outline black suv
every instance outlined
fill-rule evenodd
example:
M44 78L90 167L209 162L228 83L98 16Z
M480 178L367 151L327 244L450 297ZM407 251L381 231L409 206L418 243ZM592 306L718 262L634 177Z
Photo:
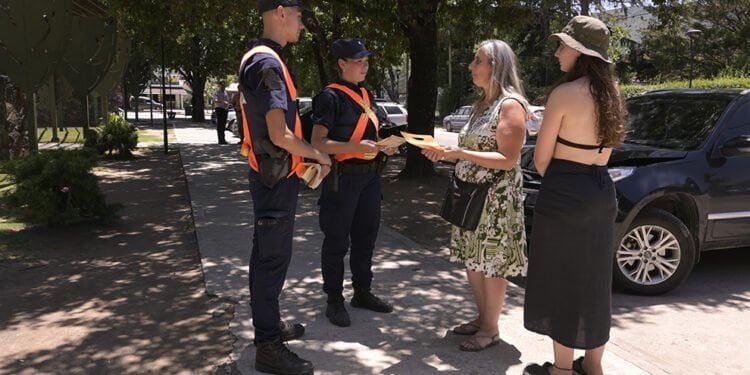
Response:
M608 165L610 174L615 182L618 204L613 282L620 290L649 295L664 293L674 288L687 278L702 251L750 246L750 90L706 90L672 89L652 91L626 100L629 114L627 125L628 133L624 144L614 149ZM533 147L527 147L523 154L525 205L527 229L531 226L534 206L541 178L533 166Z

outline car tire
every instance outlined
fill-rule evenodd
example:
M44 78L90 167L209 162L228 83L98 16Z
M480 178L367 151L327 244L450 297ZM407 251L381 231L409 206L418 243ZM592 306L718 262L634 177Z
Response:
M226 127L228 130L236 136L238 135L238 129L235 125L235 120L233 119L234 120L229 120Z
M658 209L646 209L631 223L628 229L618 241L615 251L613 266L613 283L618 290L641 295L657 295L665 293L675 288L687 279L695 263L697 250L693 239L686 225L678 218L666 211Z

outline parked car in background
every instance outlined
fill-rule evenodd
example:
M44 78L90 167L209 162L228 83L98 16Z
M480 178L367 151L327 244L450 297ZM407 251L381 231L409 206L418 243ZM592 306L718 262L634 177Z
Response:
M448 131L460 131L470 118L473 106L462 106L451 114L444 117L443 120L443 127ZM537 134L541 125L544 111L544 107L540 106L529 106L529 118L526 123L527 131L527 137L535 137Z
M618 289L646 295L660 294L673 289L686 279L703 251L750 246L750 90L707 90L674 89L652 91L627 100L628 116L626 142L615 148L608 164L610 176L615 183L618 206L614 249L613 280ZM527 229L531 229L534 207L541 180L533 165L533 146L524 150L521 163L524 175L525 208ZM534 252L533 243L528 251Z
M379 136L384 139L389 137L393 135L398 136L402 136L401 131L407 131L407 125L405 122L402 124L398 124L392 121L388 116L383 107L376 106L376 113L378 117L381 121L379 132ZM408 143L404 143L397 149L397 154L405 156L407 153L408 147Z
M144 96L140 96L136 98L131 97L130 102L131 107L134 111L137 107L139 111L144 111L149 110L153 107L154 110L162 110L163 104L155 101L148 97Z
M452 131L456 131L461 129L468 121L470 117L472 110L472 106L463 106L458 109L452 113L448 115L443 118L443 126L445 130Z
M382 109L387 115L387 118L392 122L397 125L407 125L408 110L402 105L397 103L392 102L388 102L376 100L375 102L377 107Z
M381 119L379 134L380 138L386 138L392 135L400 135L400 132L406 130L406 124L398 125L391 121L382 107L376 105L376 113L378 118ZM303 134L306 140L310 141L310 139L314 125L312 119L312 105L303 105L301 101L299 109ZM406 155L407 149L407 144L405 143L398 148L398 154L402 155Z
M308 97L299 97L298 99L298 103L299 111L302 112L302 111L312 107L312 98Z
M527 137L536 137L539 131L543 118L545 107L541 106L537 106L529 105L529 117L526 123Z

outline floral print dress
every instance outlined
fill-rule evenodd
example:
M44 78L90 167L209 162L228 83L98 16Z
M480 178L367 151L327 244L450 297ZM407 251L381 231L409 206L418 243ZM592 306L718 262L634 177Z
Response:
M452 262L462 263L469 270L483 273L487 277L502 278L525 275L527 270L526 243L522 189L522 175L519 163L507 171L486 168L465 160L459 160L455 168L455 174L460 180L473 183L491 183L478 226L474 231L466 230L456 226L452 227L450 251ZM473 116L459 133L459 146L468 150L490 152L497 151L496 132L502 102L510 97L496 99L482 114Z

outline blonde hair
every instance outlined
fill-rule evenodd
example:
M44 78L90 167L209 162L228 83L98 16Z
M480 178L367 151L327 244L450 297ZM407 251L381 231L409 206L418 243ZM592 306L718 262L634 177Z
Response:
M490 103L500 97L511 96L515 97L522 101L522 105L527 109L528 103L518 73L516 56L510 46L505 42L500 40L493 39L481 42L478 49L484 52L492 66L491 80L489 94L479 87L480 94L479 98L474 105L474 116L478 115L479 104L486 101Z

